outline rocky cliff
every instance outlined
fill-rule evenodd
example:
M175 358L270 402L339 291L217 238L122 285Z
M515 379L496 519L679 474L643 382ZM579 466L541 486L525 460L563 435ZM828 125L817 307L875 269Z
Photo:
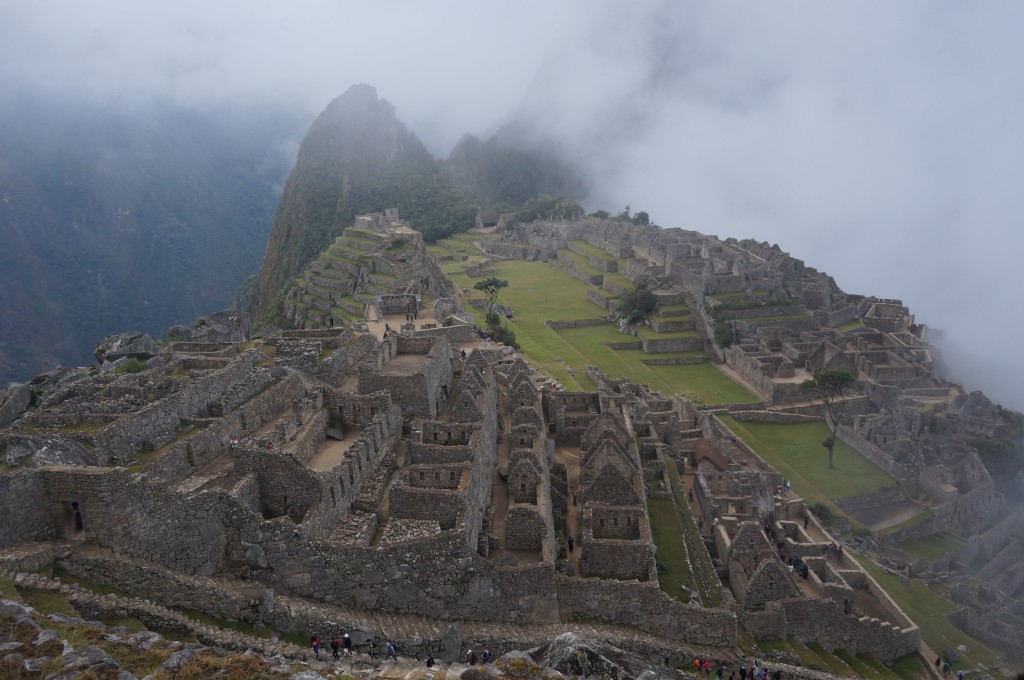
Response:
M377 96L376 89L367 85L355 85L333 101L313 123L301 145L295 165L287 181L270 236L254 304L256 318L267 320L278 317L286 283L331 243L360 214L395 206L417 228L444 225L463 230L471 224L476 210L463 193L441 173L439 165L418 138L397 119L393 105Z

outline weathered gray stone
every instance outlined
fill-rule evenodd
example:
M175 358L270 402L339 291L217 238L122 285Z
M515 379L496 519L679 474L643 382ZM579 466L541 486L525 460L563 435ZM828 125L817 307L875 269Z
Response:
M462 644L462 634L461 625L457 622L449 625L442 636L441 643L441 659L449 663L454 663L460 661L460 656Z
M91 645L85 645L64 654L61 658L62 666L62 673L53 679L57 680L64 678L70 679L88 672L99 673L103 671L119 669L120 664L102 649Z
M32 435L7 435L0 438L0 444L3 448L3 461L10 466L25 464L34 467L51 465L93 466L99 464L96 455L77 442L69 438L57 435L38 436Z
M31 402L32 394L32 387L28 384L18 384L12 383L0 393L0 429L8 426L26 411Z
M157 348L151 336L138 332L131 332L109 336L102 341L94 351L94 355L100 364L109 361L113 362L123 357L140 359L145 361L159 354Z

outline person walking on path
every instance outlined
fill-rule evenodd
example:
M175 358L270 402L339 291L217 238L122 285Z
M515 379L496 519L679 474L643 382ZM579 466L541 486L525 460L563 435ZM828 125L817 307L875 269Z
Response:
M467 650L466 660L468 665L472 666L476 666L477 657L475 653L472 649Z
M315 635L311 637L311 647L317 660L319 660L320 642L320 638Z
M700 657L696 657L694 661L694 665L697 673L701 670L702 664L702 660Z
M398 661L396 651L395 645L391 641L387 641L386 645L386 649L387 653L385 659L386 662L389 658Z
M710 660L705 660L703 666L706 677L710 677L711 670L712 666Z
M741 664L739 668L740 678L740 680L746 680L747 674L747 670L745 666L746 665Z
M332 652L333 659L337 662L340 658L339 654L340 646L340 641L336 638L332 638L330 643L330 647Z
M374 641L372 639L368 641L367 648L367 653L370 658L373 659L375 658L376 648Z
M351 657L352 641L350 635L346 632L343 636L342 641L344 649L344 655L347 657Z
M567 540L568 548L569 553L572 553L574 548L574 540L572 536L570 535Z

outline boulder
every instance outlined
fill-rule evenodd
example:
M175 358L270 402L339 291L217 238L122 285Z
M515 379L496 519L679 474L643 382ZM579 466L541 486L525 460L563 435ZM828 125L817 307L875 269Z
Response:
M189 327L184 325L179 324L170 327L168 330L168 337L177 341L191 341L194 334L193 330Z
M252 318L248 313L231 311L229 310L216 313L198 318L193 324L191 340L195 342L249 342L252 332Z
M28 384L18 384L12 383L0 393L0 429L7 427L27 410L32 400L32 387Z
M62 667L59 675L54 680L58 678L75 678L85 676L91 673L98 675L104 671L117 670L121 665L102 649L91 645L85 645L69 652L60 657Z
M37 467L49 465L94 466L100 464L95 454L76 441L60 435L47 435L43 436L18 434L11 434L0 437L0 462L12 467L24 464L31 467Z
M145 361L157 355L158 351L154 341L150 335L138 332L130 332L106 337L97 347L93 353L99 363L114 362L121 358L135 358Z
M651 661L608 644L580 636L574 633L563 633L548 644L529 650L530 656L535 663L541 666L552 668L567 676L600 677L613 677L622 680L638 680L650 677L654 674L661 677L683 680L687 677L685 673L656 664Z

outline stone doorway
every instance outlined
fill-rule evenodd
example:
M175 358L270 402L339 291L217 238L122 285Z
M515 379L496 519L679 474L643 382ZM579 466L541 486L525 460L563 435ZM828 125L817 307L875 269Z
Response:
M80 504L76 501L66 501L61 503L60 514L60 528L65 539L80 539L84 537L84 518Z

